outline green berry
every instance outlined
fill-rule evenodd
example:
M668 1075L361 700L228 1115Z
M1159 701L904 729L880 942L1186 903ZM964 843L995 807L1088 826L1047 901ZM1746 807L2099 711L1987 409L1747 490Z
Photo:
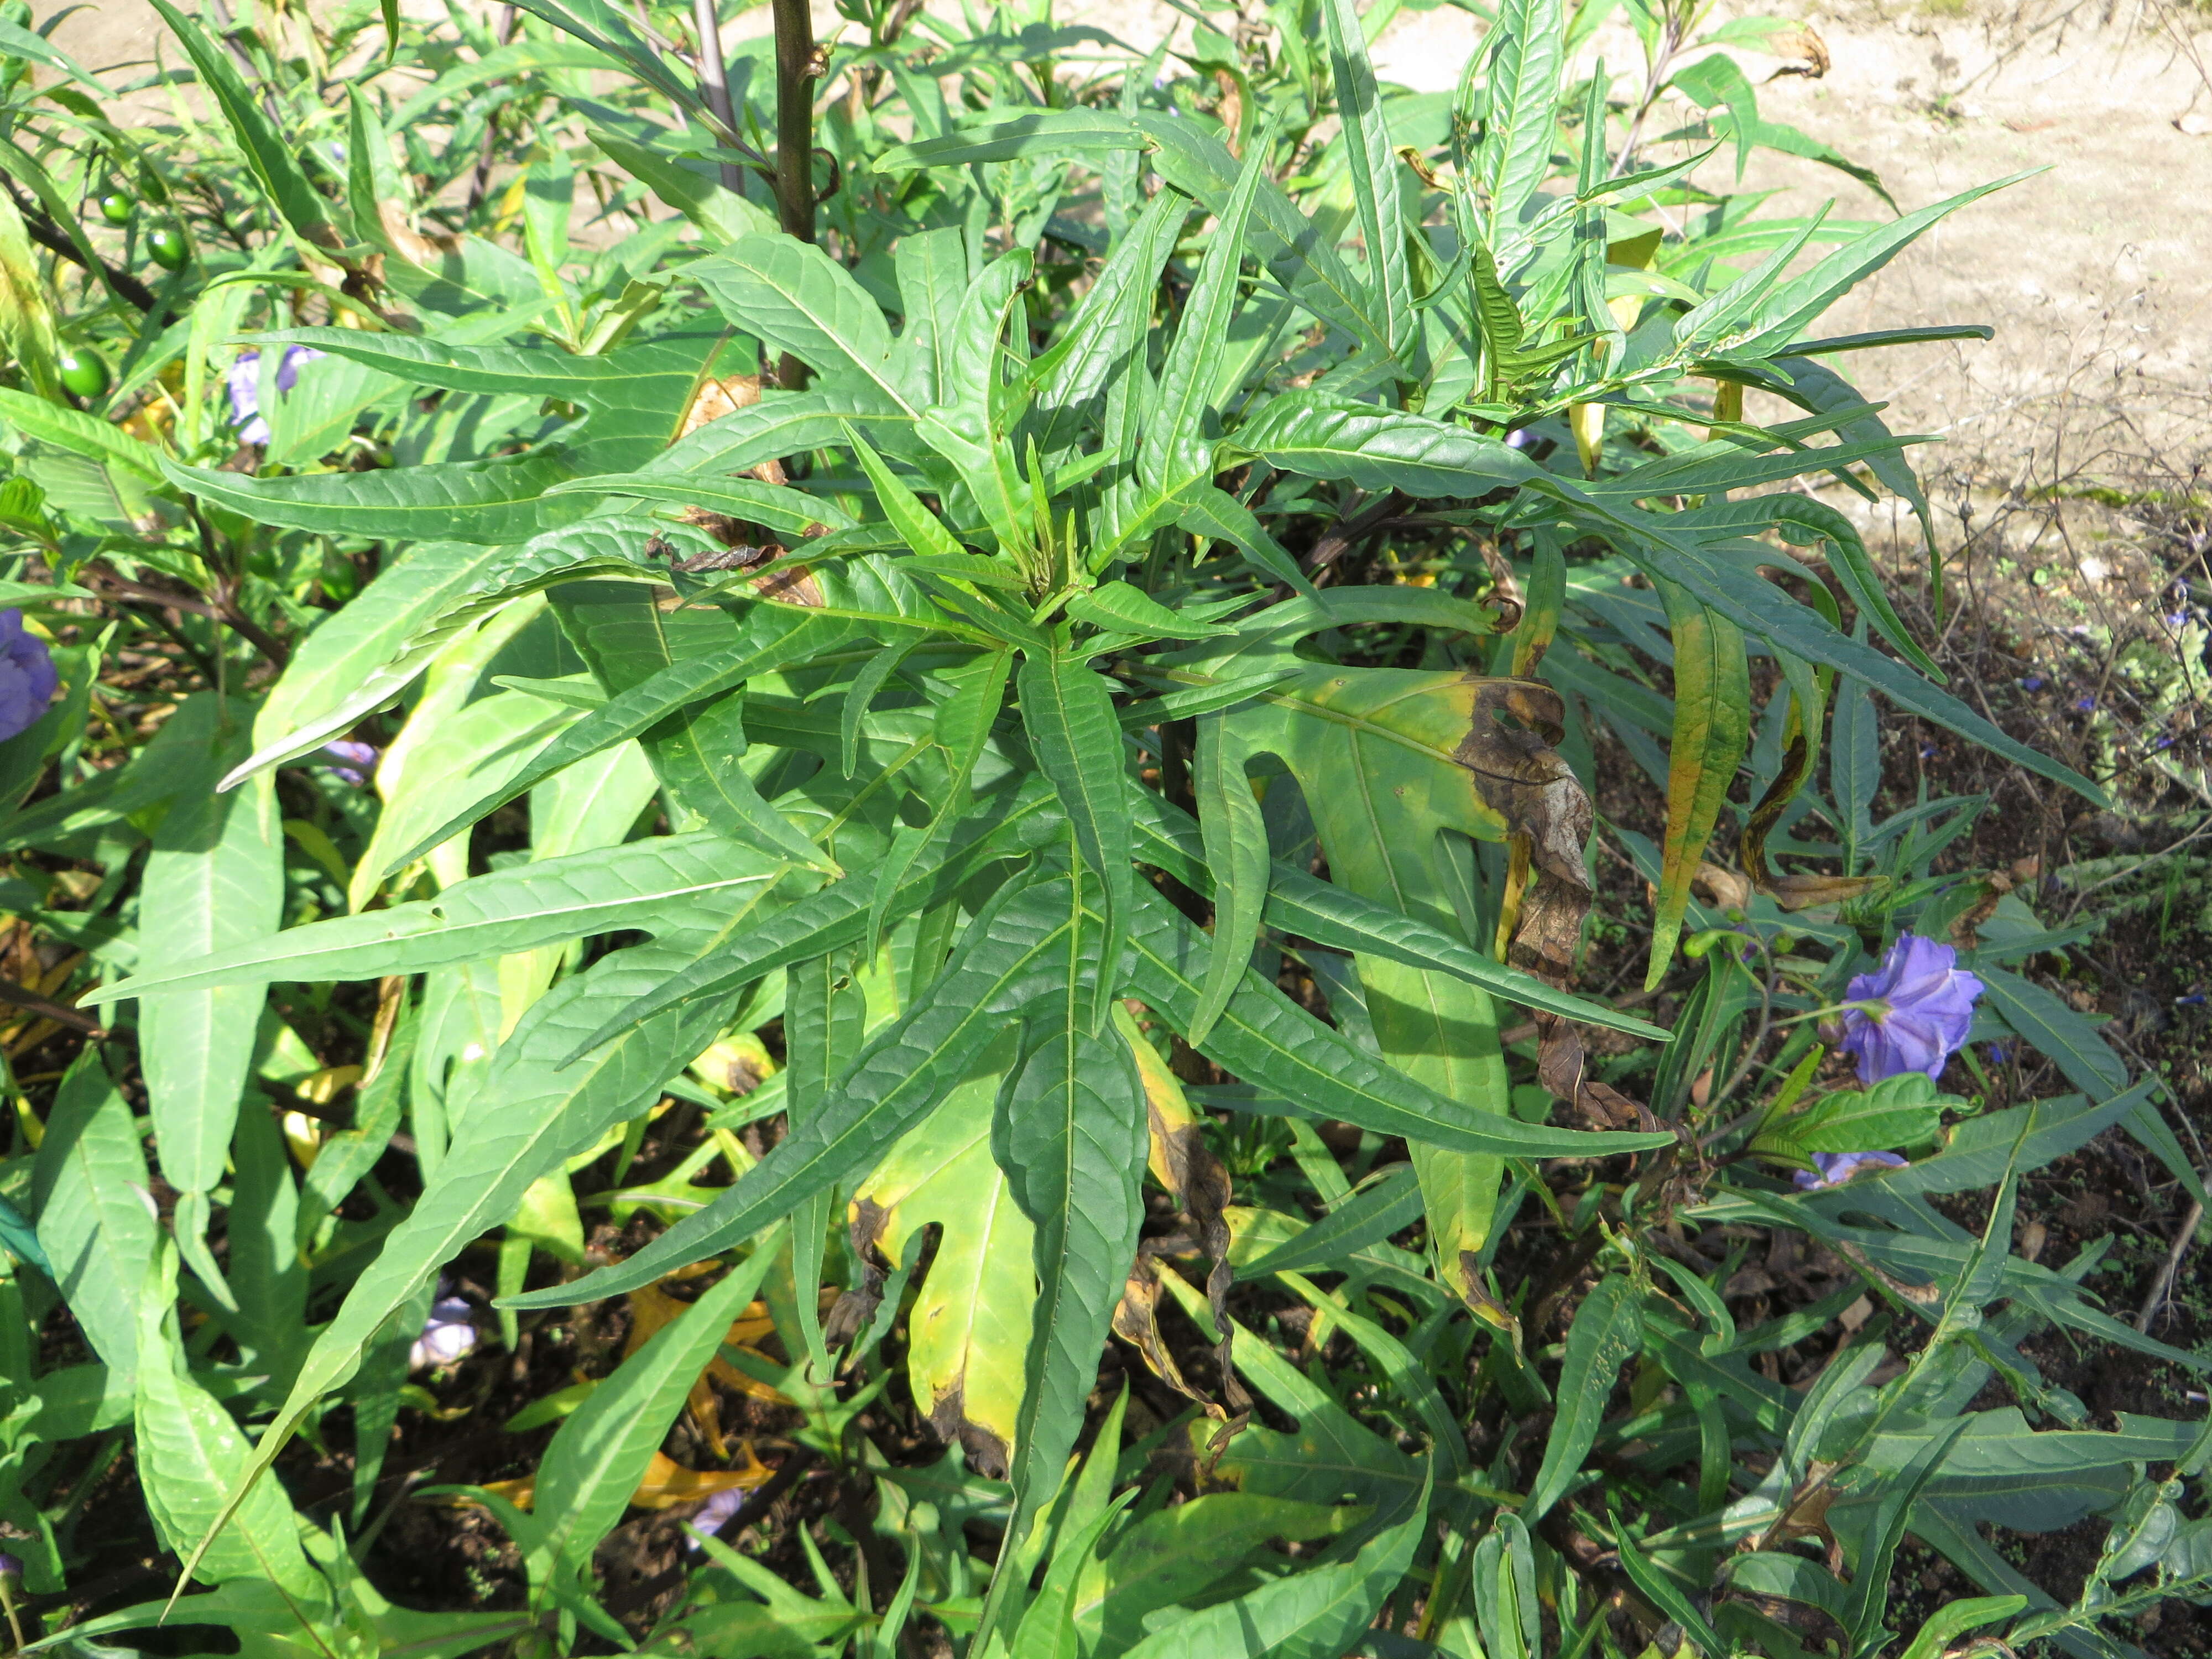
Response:
M59 357L58 365L62 383L69 392L88 401L100 398L106 393L112 383L109 368L98 355L88 349L65 349Z
M96 206L102 219L111 226L121 227L129 223L133 213L135 204L131 198L119 191L107 191L97 198Z
M146 240L147 252L155 264L166 270L173 271L183 267L191 257L189 246L183 234L178 229L164 227L150 231Z

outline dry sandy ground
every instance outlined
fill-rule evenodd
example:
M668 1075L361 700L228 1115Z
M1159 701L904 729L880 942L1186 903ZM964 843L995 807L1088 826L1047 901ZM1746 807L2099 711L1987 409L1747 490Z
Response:
M1832 315L1834 331L1919 321L1986 321L1999 331L1993 343L1872 353L1848 361L1869 396L1893 401L1895 424L1949 440L1923 456L1942 499L2021 500L2066 478L2136 477L2160 464L2185 477L2212 453L2212 5L2189 9L2166 0L2027 0L2011 10L1978 0L1783 0L1778 8L1819 31L1832 64L1820 80L1782 76L1761 89L1763 112L1802 127L1879 172L1900 204L1911 210L1988 179L2035 167L2051 169L1948 220ZM1449 88L1478 37L1474 18L1448 6L1401 14L1377 46L1381 75L1420 90ZM65 20L56 38L95 66L151 55L160 27L142 0L102 0ZM1834 194L1843 212L1875 217L1881 207L1850 178L1808 163L1760 158L1752 180L1806 206ZM1080 0L1060 16L1098 24L1146 46L1177 21L1158 0ZM1616 67L1638 60L1626 35L1608 30L1595 46ZM762 32L763 8L732 20L732 36ZM1742 58L1755 78L1778 65Z

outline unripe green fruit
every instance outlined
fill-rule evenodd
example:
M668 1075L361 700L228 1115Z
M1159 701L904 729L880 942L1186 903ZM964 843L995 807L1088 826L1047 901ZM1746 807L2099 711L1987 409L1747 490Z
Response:
M131 198L119 191L107 191L97 198L96 206L102 219L111 226L120 227L128 224L133 214L135 204Z
M102 359L89 349L67 349L59 356L58 365L61 381L69 392L88 401L102 398L107 392L112 383L109 369Z
M146 239L147 252L155 264L166 270L173 271L182 268L191 258L189 245L182 233L173 228L165 227L153 230Z

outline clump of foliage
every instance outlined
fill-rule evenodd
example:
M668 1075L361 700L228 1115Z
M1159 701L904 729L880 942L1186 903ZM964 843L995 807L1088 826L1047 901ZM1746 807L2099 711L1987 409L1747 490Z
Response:
M390 10L194 21L156 0L189 66L103 80L12 20L0 204L9 736L2 744L13 1125L0 1179L0 1584L18 1644L96 1653L175 1620L259 1656L397 1651L1226 1655L1939 1654L1977 1632L2106 1656L2125 1618L2212 1579L2197 1423L2088 1415L2023 1346L2046 1330L2201 1370L2103 1310L2083 1285L2100 1251L2051 1267L2011 1251L2021 1177L2118 1126L2203 1192L2145 1082L2019 964L2057 944L2008 878L1946 864L1983 802L1929 797L1882 817L1875 695L2094 799L2098 787L2010 740L1945 686L1826 483L1920 500L1901 441L1834 367L1846 353L1976 328L1819 336L1828 307L1978 191L1875 223L1777 216L1704 180L1763 146L1870 177L1814 137L1766 120L1729 46L1774 32L1634 0L1635 72L1587 67L1600 1L1509 0L1449 96L1378 85L1352 0L1200 9L1184 46L1141 55L1036 9L968 19L854 0L825 48L779 0L775 36L726 53L712 13L543 0L425 29ZM525 1474L442 1492L505 1530L522 1583L507 1607L402 1606L379 1544L398 1507L438 1496L385 1475L395 1423L455 1416L453 1368L545 1336L586 1303L628 1317L625 1352L563 1376L483 1437L537 1435ZM1604 832L1634 873L1641 993L1590 988L1600 762L1644 770L1664 809ZM629 1510L693 1505L697 1554L655 1605L616 1612L595 1559ZM127 1468L178 1596L109 1584L88 1520ZM2043 1530L2110 1519L2095 1571L2068 1605L2021 1575L1983 1529ZM2079 1092L1984 1112L1967 1042L2017 1034ZM1911 1534L1985 1592L1897 1629L1891 1567ZM114 100L176 92L173 126L117 126ZM730 1443L719 1413L734 1394L773 1429Z

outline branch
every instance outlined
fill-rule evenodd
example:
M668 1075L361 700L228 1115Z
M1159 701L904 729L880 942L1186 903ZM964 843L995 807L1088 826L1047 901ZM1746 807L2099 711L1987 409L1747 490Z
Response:
M63 231L39 204L26 201L10 179L5 185L33 239L59 256L100 276L112 289L143 313L152 313L159 305L155 294L136 277L95 258L88 262L83 251Z

